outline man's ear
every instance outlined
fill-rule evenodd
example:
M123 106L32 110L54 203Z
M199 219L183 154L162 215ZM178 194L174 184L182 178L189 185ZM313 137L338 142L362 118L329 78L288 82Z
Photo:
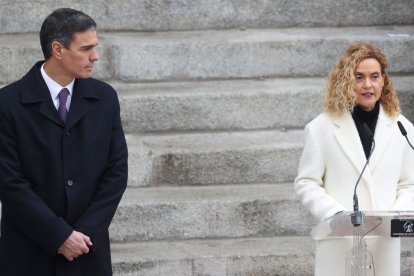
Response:
M55 58L60 59L61 59L62 53L62 51L64 47L61 43L57 41L53 41L51 46L52 52L52 54Z

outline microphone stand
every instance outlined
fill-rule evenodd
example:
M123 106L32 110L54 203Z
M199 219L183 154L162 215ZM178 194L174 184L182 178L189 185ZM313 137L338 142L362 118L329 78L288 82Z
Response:
M366 264L368 256L367 252L365 248L366 245L363 239L364 233L364 220L363 213L359 209L358 199L356 190L358 185L367 166L375 148L375 143L374 136L372 132L364 122L363 127L366 133L372 142L371 150L367 158L367 160L359 176L355 185L354 191L353 202L354 211L351 215L351 221L354 227L353 241L353 245L351 257L351 269L352 275L366 275L367 268Z
M353 205L354 211L351 215L351 221L354 227L360 226L363 222L363 213L359 210L359 206L357 194L357 188L361 178L368 164L372 154L375 148L375 141L373 137L374 136L372 132L366 124L364 122L363 126L365 130L365 131L371 139L372 141L372 145L371 150L366 162L360 175L359 176L355 185L353 199Z

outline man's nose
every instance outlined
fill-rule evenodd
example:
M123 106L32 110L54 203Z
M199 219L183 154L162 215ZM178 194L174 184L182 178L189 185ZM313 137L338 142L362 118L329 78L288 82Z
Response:
M91 61L95 61L99 60L99 54L96 48L95 47L91 54L90 59Z

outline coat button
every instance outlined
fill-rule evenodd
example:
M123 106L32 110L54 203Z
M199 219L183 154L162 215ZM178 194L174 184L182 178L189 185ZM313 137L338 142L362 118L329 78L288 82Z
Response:
M66 130L65 133L66 136L70 136L71 134L70 130Z
M72 180L68 180L67 182L67 186L71 187L72 185L73 187L74 183Z

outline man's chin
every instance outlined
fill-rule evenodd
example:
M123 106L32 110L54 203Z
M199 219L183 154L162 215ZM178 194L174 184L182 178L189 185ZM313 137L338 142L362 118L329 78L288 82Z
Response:
M91 77L92 73L90 72L88 73L83 73L78 75L77 78L82 79L87 79Z

